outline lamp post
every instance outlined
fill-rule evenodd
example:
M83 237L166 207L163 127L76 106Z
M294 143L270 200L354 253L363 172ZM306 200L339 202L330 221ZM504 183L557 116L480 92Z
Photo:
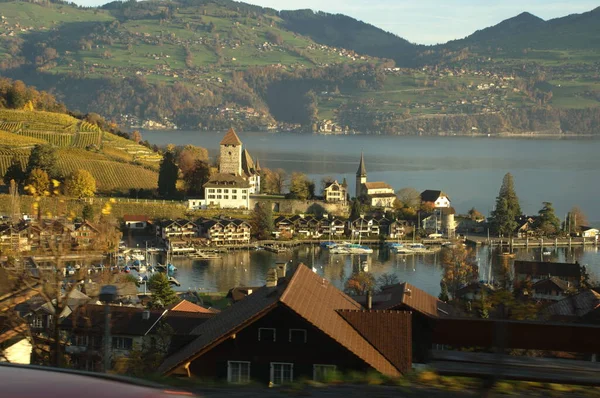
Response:
M104 344L103 372L107 373L110 368L111 337L110 336L110 303L114 302L117 296L117 288L112 285L106 285L101 287L100 296L100 301L104 302L105 306L104 311Z

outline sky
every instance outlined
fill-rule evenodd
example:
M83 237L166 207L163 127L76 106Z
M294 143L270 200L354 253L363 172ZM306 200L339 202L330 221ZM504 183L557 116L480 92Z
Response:
M493 25L526 11L546 20L592 10L600 5L597 0L448 0L282 0L246 0L245 2L279 10L308 9L344 14L371 24L418 44L435 44L465 37L477 30ZM93 6L104 4L109 1L95 0L74 0L78 5Z

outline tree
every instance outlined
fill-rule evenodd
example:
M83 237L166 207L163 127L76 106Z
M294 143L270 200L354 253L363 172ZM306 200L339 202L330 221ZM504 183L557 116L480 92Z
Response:
M159 167L158 186L158 194L163 197L171 197L176 194L176 185L178 174L178 168L175 162L175 156L173 151L167 151L164 155Z
M325 190L329 185L335 181L333 177L329 176L326 176L321 179L320 187L323 194L323 195L325 194Z
M411 187L406 187L397 191L398 200L402 203L403 207L414 209L418 209L421 203L421 197L419 192L415 189Z
M209 158L208 156L208 152L206 148L191 145L187 145L179 152L178 159L178 164L179 168L184 175L188 172L196 167L196 162L199 160L208 163Z
M396 274L388 273L382 273L377 279L377 285L379 289L382 289L383 287L398 284L399 282L398 276Z
M7 169L3 178L4 184L6 185L10 185L10 180L14 180L16 184L21 185L25 181L26 177L25 173L22 166L21 162L16 155L12 160L11 165Z
M193 168L184 173L183 176L186 188L187 195L196 195L202 198L204 197L204 192L203 185L209 181L211 173L210 170L210 166L205 162L201 160L197 159Z
M587 217L582 210L582 209L577 206L574 206L567 215L565 230L568 233L576 233L580 230L582 226L589 226L589 222Z
M543 202L543 207L538 213L538 217L534 224L534 226L539 233L545 236L550 236L555 235L559 232L560 228L560 221L556 215L553 208L552 203L548 202Z
M265 203L257 203L255 207L251 222L252 229L252 233L257 240L262 240L271 239L274 228L272 213L272 208L269 202Z
M48 175L43 169L36 168L31 171L26 181L26 186L25 188L27 192L34 196L49 196L49 190L50 180Z
M467 214L471 220L476 221L484 220L485 218L485 216L474 207L470 209Z
M28 177L33 169L40 169L46 172L51 179L62 179L58 167L58 156L55 148L49 145L35 145L30 154L27 165L26 174Z
M293 172L290 179L290 188L289 188L291 196L298 199L305 200L310 197L310 192L309 188L310 182L305 174L300 172Z
M491 215L492 229L501 236L506 236L511 237L518 225L516 219L521 215L521 211L518 198L515 192L513 177L511 173L507 173L504 177L496 202L495 208Z
M431 202L423 202L420 207L420 210L425 213L433 213L435 209L435 204Z
M285 186L286 176L286 172L281 168L274 170L264 168L262 172L263 178L261 178L261 182L264 181L264 192L276 194L282 194L284 190Z
M148 287L152 294L149 306L151 308L165 308L175 303L179 300L168 279L164 273L155 273L148 279Z
M375 277L371 273L362 271L353 274L345 283L344 292L350 295L364 295L370 291L372 292L375 287L376 283Z
M357 219L360 218L361 214L363 214L363 207L359 199L356 198L352 201L351 206L350 216L349 220L352 221Z
M440 283L441 291L438 297L440 300L446 302L450 300L448 288L447 284L442 278L442 280Z
M83 169L78 169L69 175L66 179L64 185L64 191L65 195L79 199L94 196L96 191L96 182L91 173Z
M131 139L138 144L143 140L142 135L138 130L134 130L131 135Z
M449 294L452 298L456 298L456 293L461 287L478 279L478 268L476 258L472 249L467 249L460 245L452 248L447 247L442 249L441 257L443 268L443 273L442 282L447 286Z
M92 221L94 217L94 211L93 207L89 204L85 204L82 209L82 216L83 220L88 221Z

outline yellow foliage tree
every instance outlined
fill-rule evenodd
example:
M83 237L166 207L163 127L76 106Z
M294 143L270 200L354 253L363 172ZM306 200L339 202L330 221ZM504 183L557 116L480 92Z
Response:
M34 106L32 101L30 100L26 102L23 108L23 110L28 111L32 111L34 110Z
M64 191L65 195L78 198L91 197L95 196L96 188L96 182L94 178L87 170L79 169L69 175L65 181L64 186Z
M25 189L30 195L37 196L49 196L49 190L50 180L48 174L44 170L36 168L32 170L29 176L26 181Z

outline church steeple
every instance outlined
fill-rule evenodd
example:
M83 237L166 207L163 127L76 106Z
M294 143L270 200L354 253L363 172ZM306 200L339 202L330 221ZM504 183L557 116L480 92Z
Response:
M366 177L367 175L367 174L364 162L364 156L362 151L361 154L361 155L359 167L356 173L356 176L359 177Z

